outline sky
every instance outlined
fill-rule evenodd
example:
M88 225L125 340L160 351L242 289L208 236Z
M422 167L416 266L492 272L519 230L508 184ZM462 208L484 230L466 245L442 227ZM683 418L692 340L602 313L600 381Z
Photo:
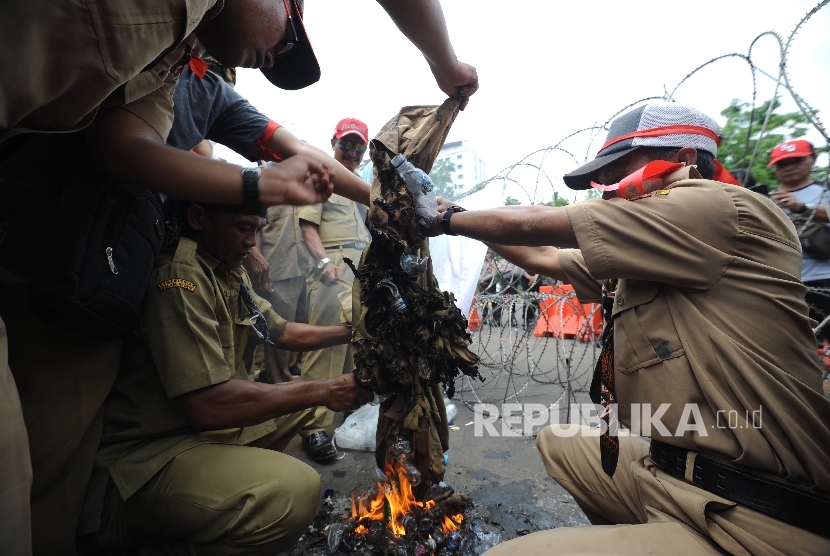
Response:
M603 123L632 102L672 91L691 70L717 56L734 52L747 54L754 39L764 31L776 30L785 41L801 18L817 5L819 1L786 0L700 0L690 3L651 0L563 2L556 0L443 0L444 13L457 58L478 68L480 89L454 123L447 141L471 140L490 178L535 152L556 144L576 130ZM398 30L375 0L306 0L305 24L322 69L321 81L301 91L283 91L272 86L257 70L239 70L237 90L264 114L282 124L304 140L329 152L335 122L351 116L368 123L370 137L404 105L441 103L445 99L421 54ZM827 4L805 23L792 41L787 58L790 82L801 97L819 111L826 128L830 131L830 8ZM571 199L576 196L562 184L561 175L592 159L606 136L604 131L591 143L589 134L581 133L561 144L575 156L558 151L528 158L530 164L514 169L507 180L496 180L494 199L511 195L525 202L548 200L554 191ZM752 76L746 61L734 58L714 62L679 87L673 97L678 102L694 105L724 124L720 113L733 99L752 100ZM779 49L774 37L759 38L751 54L756 65L777 77ZM758 75L758 104L772 97L775 81ZM216 153L232 162L248 163L221 146ZM782 86L785 112L797 109ZM813 131L807 136L818 145L825 144L821 135Z

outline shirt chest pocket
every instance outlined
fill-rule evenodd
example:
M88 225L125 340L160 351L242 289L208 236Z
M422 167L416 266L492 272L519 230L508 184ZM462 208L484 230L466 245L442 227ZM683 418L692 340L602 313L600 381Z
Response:
M140 3L131 2L127 3L120 0L89 0L88 5L94 31L96 35L104 64L109 75L118 82L122 83L137 75L157 57L182 39L186 30L187 14L185 3L172 0L144 0Z
M614 319L614 341L615 367L617 371L627 374L685 354L674 324L665 296L660 294L659 287L656 283L630 280L626 281L621 280L615 296Z

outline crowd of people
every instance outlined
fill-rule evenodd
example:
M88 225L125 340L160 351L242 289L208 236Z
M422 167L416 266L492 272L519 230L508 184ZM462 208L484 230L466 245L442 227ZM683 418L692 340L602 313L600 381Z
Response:
M6 64L0 66L0 424L0 552L5 555L144 554L275 554L291 547L313 520L320 498L320 477L312 467L280 452L297 434L312 461L328 461L338 454L327 432L336 411L356 410L374 396L351 372L351 260L356 263L371 238L363 222L371 187L354 173L368 148L369 130L362 121L348 117L335 124L330 153L314 148L259 112L233 89L236 67L258 67L275 87L301 90L322 75L305 30L302 0L261 0L173 2L60 3L32 0L0 6L0 39ZM608 547L621 554L821 554L830 552L825 516L830 512L830 401L824 397L804 285L830 287L827 189L810 179L817 152L806 140L787 141L771 153L770 163L781 186L769 198L727 183L715 156L720 128L710 117L687 105L650 102L615 119L595 160L563 177L568 188L603 190L603 199L561 207L514 207L468 212L441 198L429 234L463 235L486 242L499 260L488 259L479 283L487 294L532 291L546 277L572 284L581 302L602 302L608 318L591 394L606 424L602 432L554 426L543 429L536 443L549 474L572 494L595 527L555 529L499 545L491 554L593 553ZM475 68L456 59L438 0L377 0L404 35L422 52L442 91L465 102L479 87ZM241 169L213 157L212 142L222 143L258 165ZM662 406L667 426L640 437L643 407ZM811 301L815 320L830 314L826 296ZM737 414L740 426L721 426L721 413Z

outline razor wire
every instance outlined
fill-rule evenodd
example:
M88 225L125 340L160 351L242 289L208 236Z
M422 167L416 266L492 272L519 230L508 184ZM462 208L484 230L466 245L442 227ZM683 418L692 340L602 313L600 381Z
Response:
M600 348L601 310L598 304L580 305L574 291L542 276L535 285L522 280L523 271L498 261L486 264L470 312L472 348L480 358L480 371L485 380L482 384L462 377L456 395L471 410L481 413L485 404L499 405L514 404L521 408L536 402L549 405L552 398L561 404L564 423L582 420L571 415L571 405L579 399L586 400ZM830 135L814 108L796 91L788 71L788 56L796 35L815 14L829 4L830 0L821 0L801 18L785 41L775 30L764 31L754 38L746 53L727 53L704 62L688 73L671 89L664 86L663 94L642 98L621 108L605 120L569 133L552 145L532 152L454 200L458 201L489 186L511 184L521 189L533 203L540 200L539 189L543 183L556 194L556 184L562 181L546 164L554 153L561 153L578 165L586 162L596 142L615 118L639 104L655 100L672 101L680 88L706 67L727 59L743 60L749 67L752 86L750 114L754 114L758 101L758 77L762 76L776 82L770 104L752 147L748 136L744 149L747 155L752 150L749 167L756 158L780 89L787 91L807 121L824 139L830 150ZM774 75L760 68L753 60L753 50L759 41L772 37L779 46L778 74ZM821 320L814 330L818 337L830 324L830 317L816 300L826 298L826 306L830 307L830 288L806 288L813 297L807 304ZM526 433L503 420L503 424L519 434ZM829 347L816 353L830 358ZM568 146L575 140L585 141L581 146ZM526 420L534 418L521 409Z

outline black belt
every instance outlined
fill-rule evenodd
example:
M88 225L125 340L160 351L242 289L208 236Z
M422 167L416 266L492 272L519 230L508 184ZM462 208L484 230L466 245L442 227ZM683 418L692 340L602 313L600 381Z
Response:
M694 461L693 484L717 495L826 538L830 538L830 530L827 520L830 515L830 498L781 479L757 474L744 468L699 452ZM687 456L688 451L652 439L649 457L662 469L674 477L685 480Z
M368 244L367 242L357 242L348 244L329 246L325 249L356 249L361 250L365 248Z

